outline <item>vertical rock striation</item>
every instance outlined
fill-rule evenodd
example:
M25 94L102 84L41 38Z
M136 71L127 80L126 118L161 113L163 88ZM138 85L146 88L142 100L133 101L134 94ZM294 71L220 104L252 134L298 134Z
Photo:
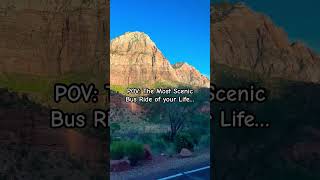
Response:
M102 66L106 60L104 56L107 44L106 31L105 23L106 7L100 6L103 0L93 1L90 3L84 3L85 1L76 0L64 1L52 1L30 0L28 1L12 1L11 4L1 3L0 22L0 36L1 40L0 47L0 72L5 73L13 73L39 75L55 76L73 72L90 71L96 71L97 65Z
M156 46L149 36L142 32L128 32L111 41L110 64L111 62L111 84L116 85L145 84L151 85L158 82L163 82L183 84L202 87L203 86L209 86L209 80L202 75L193 67L185 63L181 65L171 65L170 63Z

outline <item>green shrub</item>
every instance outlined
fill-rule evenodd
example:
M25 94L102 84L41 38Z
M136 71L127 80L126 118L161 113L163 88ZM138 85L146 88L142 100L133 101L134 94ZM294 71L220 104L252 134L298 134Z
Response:
M173 143L168 143L166 149L165 150L165 154L170 155L168 156L172 156L177 153L176 152L175 144Z
M164 151L167 147L167 143L163 138L159 137L158 138L154 138L152 142L152 147L154 151L159 152L159 153Z
M144 149L142 144L134 142L133 143L132 141L127 143L125 152L128 157L128 158L130 161L131 165L136 165L136 164L138 161L143 159L144 155Z
M192 136L188 133L179 133L175 138L175 147L177 152L180 152L181 150L181 149L185 148L193 151L194 145L194 140Z
M132 141L114 141L116 142L112 142L110 148L110 154L112 159L114 159L118 160L123 158L127 156L130 161L131 165L136 165L136 164L138 161L143 159L144 155L144 149L142 144Z
M172 144L174 144L173 142L169 140L169 134L167 133L143 133L145 134L141 134L137 140L137 141L142 143L144 144L148 144L151 146L153 153L163 153L169 151L171 152L172 150Z
M199 127L200 130L194 130L187 133L189 136L190 134L190 141L195 145L197 145L199 143L200 139L203 135L203 130L201 133L200 129L201 130Z
M210 134L206 135L201 136L200 140L199 141L198 146L201 148L210 148Z
M141 133L138 138L139 140L139 142L141 142L145 144L151 144L153 141L157 136L156 134L152 133Z
M122 141L114 141L116 142L112 142L110 146L110 154L112 159L118 160L124 158L125 154L125 143Z
M166 141L167 142L171 142L169 141L173 142L170 140L170 133L163 133L163 135L162 133L160 137Z

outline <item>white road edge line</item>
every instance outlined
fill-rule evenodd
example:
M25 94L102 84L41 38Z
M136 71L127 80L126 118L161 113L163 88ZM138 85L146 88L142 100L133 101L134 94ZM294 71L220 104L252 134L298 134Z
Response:
M189 174L199 171L207 169L211 168L209 167L211 166L207 166L205 167L199 168L197 169L184 172L183 174Z
M200 168L184 172L173 175L158 179L156 180L166 180L174 178L181 176L183 176L185 174L189 174L200 171L207 169L211 168L209 167L211 166L206 166L201 168Z
M183 174L181 173L177 173L179 174L168 176L163 178L157 179L160 180L166 180L174 178L181 176L183 176Z

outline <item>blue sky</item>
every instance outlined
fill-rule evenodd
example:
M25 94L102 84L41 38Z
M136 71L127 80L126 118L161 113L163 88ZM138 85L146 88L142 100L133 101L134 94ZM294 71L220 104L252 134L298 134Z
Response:
M289 38L292 42L297 40L303 42L319 54L320 54L320 16L320 0L243 0L248 6L257 11L267 15L273 20L275 24L283 28L288 34ZM229 2L237 2L240 0L229 0ZM220 0L214 0L213 2L217 2Z
M111 22L110 27L110 37L112 39L129 31L142 31L149 35L171 64L182 61L191 64L203 74L208 76L210 73L210 17L209 13L210 9L210 0L127 0L111 0L110 9Z

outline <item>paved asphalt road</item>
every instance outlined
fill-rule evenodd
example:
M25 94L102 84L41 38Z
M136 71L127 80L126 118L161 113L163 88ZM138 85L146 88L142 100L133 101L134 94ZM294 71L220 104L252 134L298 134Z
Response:
M187 165L184 167L183 168L171 169L165 172L160 172L151 176L144 177L140 177L137 179L150 180L210 180L210 163L208 162L203 162L205 163L201 163L194 165Z

